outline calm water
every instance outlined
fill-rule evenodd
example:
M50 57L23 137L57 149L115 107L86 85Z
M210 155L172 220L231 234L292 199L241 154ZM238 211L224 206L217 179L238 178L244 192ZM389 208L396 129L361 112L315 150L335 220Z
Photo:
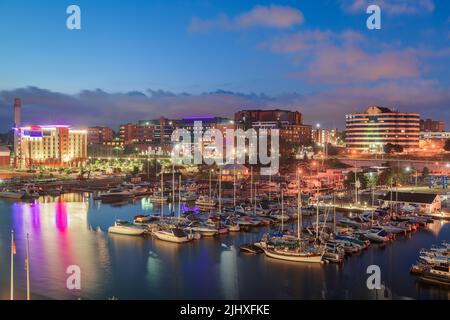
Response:
M438 222L407 237L402 237L386 247L373 247L359 255L346 258L344 265L310 265L273 260L262 255L245 255L236 250L240 244L257 241L266 228L253 233L241 233L209 238L182 245L167 243L151 238L132 237L108 234L106 230L117 219L129 219L138 214L160 212L160 208L154 207L146 198L121 207L94 202L87 195L72 194L57 198L42 198L33 203L0 201L0 299L9 299L10 281L10 230L14 228L17 251L15 258L15 296L20 299L25 298L25 233L30 233L30 262L32 299L107 299L114 296L120 299L354 299L392 298L450 299L450 290L440 289L419 285L414 277L409 274L410 265L417 260L419 249L450 239L450 223ZM366 267L373 264L380 265L382 273L382 280L386 288L383 292L373 292L366 288ZM79 265L82 273L81 290L72 292L66 288L66 268L70 265Z

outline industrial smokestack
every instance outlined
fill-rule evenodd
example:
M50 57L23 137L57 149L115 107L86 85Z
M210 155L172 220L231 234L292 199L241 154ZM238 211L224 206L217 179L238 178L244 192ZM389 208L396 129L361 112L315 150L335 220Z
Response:
M14 127L17 128L21 126L21 102L20 98L15 98L14 103Z

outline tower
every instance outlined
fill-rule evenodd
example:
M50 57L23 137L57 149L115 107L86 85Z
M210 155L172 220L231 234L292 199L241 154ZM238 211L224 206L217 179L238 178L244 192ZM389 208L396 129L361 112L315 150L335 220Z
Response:
M14 103L14 158L14 167L18 168L22 168L22 162L21 137L20 127L21 125L21 99L19 98L15 98Z
M15 98L14 103L14 128L17 128L21 126L21 99L19 98Z

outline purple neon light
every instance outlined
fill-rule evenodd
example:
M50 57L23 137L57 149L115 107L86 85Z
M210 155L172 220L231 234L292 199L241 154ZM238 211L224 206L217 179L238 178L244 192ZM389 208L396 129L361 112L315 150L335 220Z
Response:
M194 120L213 120L217 117L209 116L200 116L196 117L186 117L182 119L185 120L189 120L187 121Z

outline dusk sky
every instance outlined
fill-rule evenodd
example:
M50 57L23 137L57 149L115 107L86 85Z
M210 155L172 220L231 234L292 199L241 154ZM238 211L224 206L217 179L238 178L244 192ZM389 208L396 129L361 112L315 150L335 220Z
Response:
M327 127L344 127L344 114L363 110L369 105L376 104L443 120L450 126L450 0L325 0L321 1L183 0L85 0L60 1L50 0L0 0L0 131L6 131L12 126L12 108L14 96L22 98L24 106L23 123L63 123L77 126L110 125L116 128L119 124L148 118L206 115L232 116L235 111L245 108L281 108L301 111L309 124L321 123ZM368 30L366 26L368 4L379 4L382 11L382 30ZM82 30L66 29L66 9L71 3L81 7Z

